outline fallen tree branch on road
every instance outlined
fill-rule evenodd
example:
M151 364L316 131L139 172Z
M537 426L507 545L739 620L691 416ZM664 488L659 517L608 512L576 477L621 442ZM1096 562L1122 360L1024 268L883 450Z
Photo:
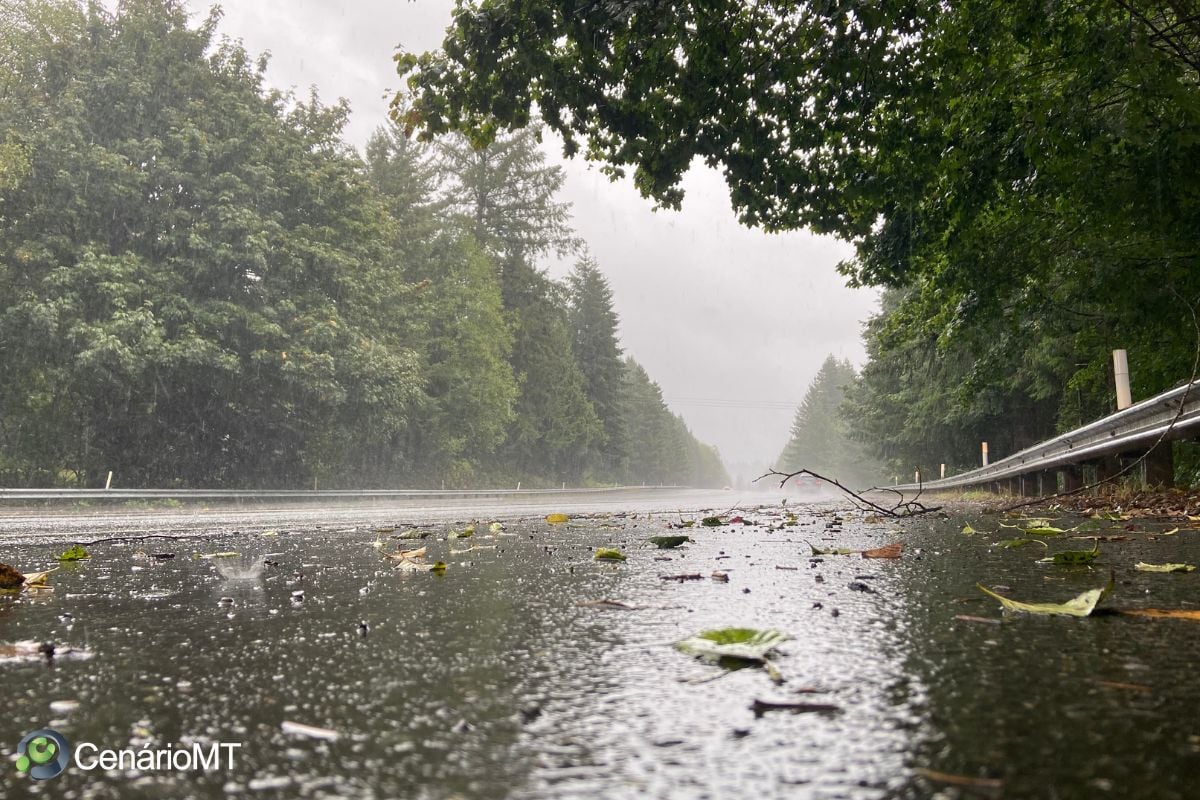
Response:
M941 507L927 507L918 501L923 489L920 485L916 496L909 501L902 492L889 488L873 487L869 491L890 491L899 496L897 503L889 508L872 501L842 484L838 480L824 476L807 469L803 469L789 473L783 473L773 469L758 478L754 482L773 476L781 478L779 486L784 487L788 481L797 476L808 475L835 487L849 497L859 510L872 511L887 517L896 518L910 517L939 511Z

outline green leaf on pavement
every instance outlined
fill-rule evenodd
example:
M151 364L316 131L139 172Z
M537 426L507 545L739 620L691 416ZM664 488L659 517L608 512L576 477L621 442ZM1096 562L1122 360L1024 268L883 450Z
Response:
M1091 563L1098 557L1099 553L1098 540L1093 549L1089 551L1061 551L1045 558L1039 559L1039 563L1051 563L1059 565L1078 565Z
M819 548L809 544L812 556L831 555L848 555L861 552L857 550L846 548Z
M998 600L1008 610L1033 614L1048 615L1066 615L1078 617L1085 617L1090 615L1098 604L1111 592L1115 579L1115 573L1110 573L1110 579L1105 587L1089 590L1064 603L1025 603L1002 596L980 584L976 586L986 594Z
M766 662L768 655L778 646L793 637L773 629L760 630L749 628L724 628L705 631L676 643L676 648L685 653L712 661L718 661L725 658L762 663Z
M76 561L90 558L90 554L80 545L74 545L58 556L58 560L63 562L70 561Z
M609 548L601 547L596 549L594 560L601 560L625 561L627 557L616 548Z
M686 542L691 541L690 537L678 535L668 535L666 536L658 536L650 537L647 541L662 549L676 548Z

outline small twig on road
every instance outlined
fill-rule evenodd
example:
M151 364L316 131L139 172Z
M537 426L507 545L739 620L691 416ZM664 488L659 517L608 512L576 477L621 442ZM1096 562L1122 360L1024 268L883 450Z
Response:
M138 541L153 539L184 540L211 537L215 534L210 531L206 532L180 535L158 534L136 535L109 537L87 541L76 541L71 543L87 547L101 544Z

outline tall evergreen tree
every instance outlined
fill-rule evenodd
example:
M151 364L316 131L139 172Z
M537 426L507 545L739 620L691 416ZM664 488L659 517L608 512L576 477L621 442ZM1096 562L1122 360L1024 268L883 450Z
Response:
M573 353L584 378L586 393L603 426L604 438L598 444L598 462L595 466L598 476L610 480L616 477L627 452L628 440L624 429L621 403L624 387L624 368L617 333L618 317L613 308L612 293L607 281L595 263L589 259L579 261L567 282L570 294L569 315L572 331Z
M372 184L386 199L389 212L398 224L398 243L406 253L419 244L429 242L446 221L438 214L444 207L438 196L441 181L444 177L435 164L432 146L404 136L402 131L394 124L375 129L368 140L364 156L367 174Z
M486 146L476 147L463 135L446 136L438 143L440 166L447 179L443 197L450 210L461 216L483 246L503 258L502 265L510 259L530 260L549 252L564 254L576 251L580 242L569 224L570 206L557 199L564 177L561 167L547 165L545 155L537 145L537 131L532 128L499 137Z
M697 441L681 418L670 411L663 399L661 389L631 356L624 360L625 386L623 400L624 427L628 433L630 445L625 466L625 481L632 484L675 484L714 487L724 486L730 481L716 449Z
M422 351L425 401L415 410L406 443L416 477L432 484L448 479L452 484L468 483L491 458L513 417L517 388L509 360L513 338L506 321L494 257L483 251L469 229L461 225L438 198L439 185L450 179L433 159L430 147L405 138L395 126L376 130L366 148L366 172L397 220L397 249L405 255L404 277L421 288L414 296L413 339L426 343Z
M825 361L810 385L795 414L788 443L777 460L776 469L785 472L807 469L852 485L869 485L875 483L877 471L864 454L860 445L849 437L840 413L848 389L852 387L857 376L849 361L836 359L831 354Z
M514 336L512 362L520 387L515 407L515 416L502 451L502 466L526 477L538 476L577 483L584 475L591 453L603 435L603 428L586 394L584 377L572 354L570 334L565 312L551 283L539 272L520 261L513 261L505 272L505 289Z

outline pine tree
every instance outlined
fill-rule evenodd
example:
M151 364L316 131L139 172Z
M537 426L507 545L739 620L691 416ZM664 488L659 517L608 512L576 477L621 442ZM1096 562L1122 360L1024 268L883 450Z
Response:
M595 466L598 476L607 480L615 479L626 456L628 441L624 428L621 404L624 386L624 369L617 333L618 318L612 303L612 293L607 281L594 262L587 259L579 261L568 280L570 295L569 315L573 338L573 353L584 378L586 393L603 426L604 438L598 444L598 462Z
M571 206L556 199L564 178L562 168L546 165L545 155L537 146L537 131L532 128L500 137L485 147L476 148L463 136L451 135L438 142L439 167L446 179L442 196L449 210L459 216L485 249L502 257L501 267L510 259L529 261L548 252L567 254L579 248L579 241L569 224Z
M520 261L512 261L505 271L506 304L509 310L514 338L512 363L520 388L515 407L515 416L502 451L501 468L527 478L540 476L545 479L579 483L586 469L590 454L603 435L602 426L586 394L584 378L572 354L570 333L565 313L552 284L539 272Z
M785 472L807 469L849 484L873 483L876 471L874 465L864 454L860 445L848 437L840 412L847 390L855 381L856 375L852 366L847 360L839 360L829 355L810 385L794 416L789 440L778 459L776 469Z

